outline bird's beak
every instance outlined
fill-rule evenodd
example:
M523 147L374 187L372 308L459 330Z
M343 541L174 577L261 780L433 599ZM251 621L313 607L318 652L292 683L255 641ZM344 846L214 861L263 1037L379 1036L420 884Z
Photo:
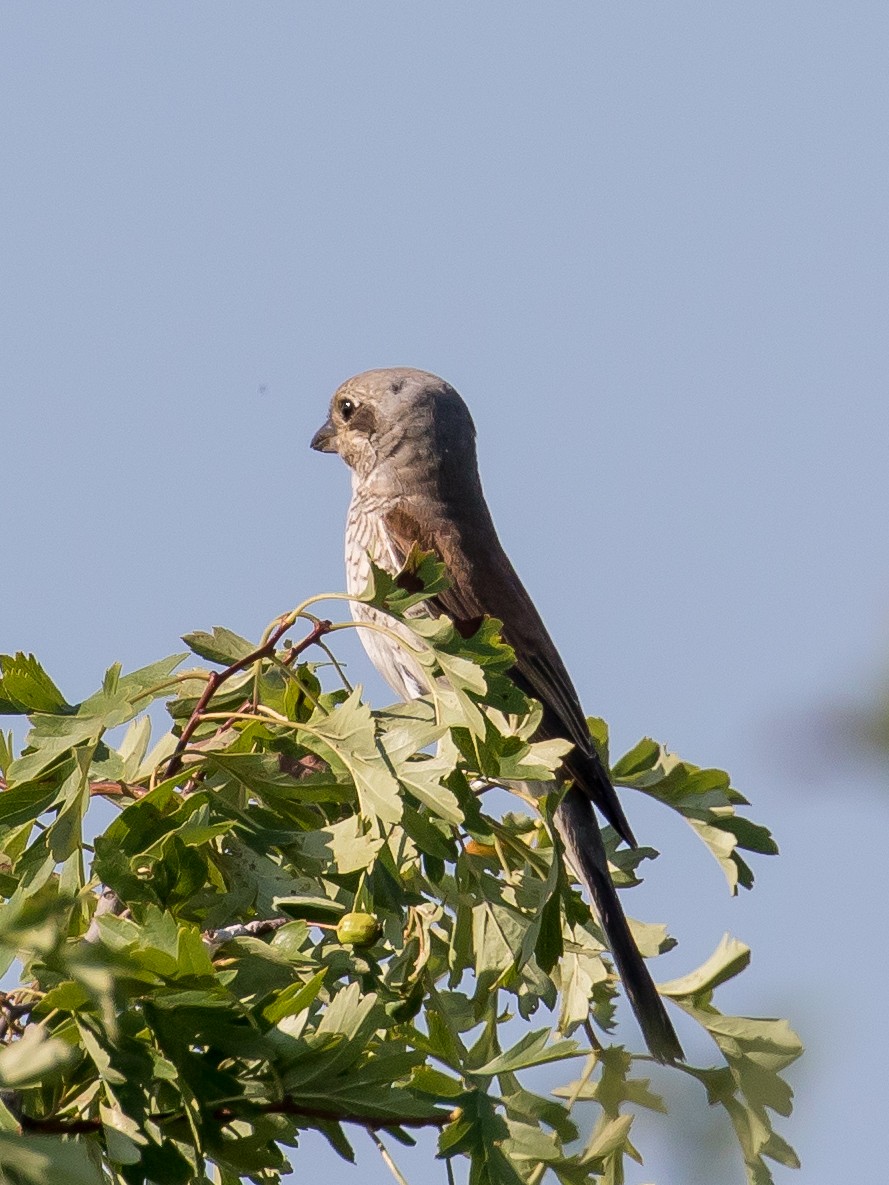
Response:
M316 432L311 441L310 447L314 450L328 453L337 451L336 444L336 431L329 418L320 429Z

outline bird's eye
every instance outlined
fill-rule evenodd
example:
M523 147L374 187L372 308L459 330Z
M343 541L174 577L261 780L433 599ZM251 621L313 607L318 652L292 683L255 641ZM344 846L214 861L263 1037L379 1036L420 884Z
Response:
M345 398L340 401L339 410L344 421L348 422L356 409L356 404L351 399Z

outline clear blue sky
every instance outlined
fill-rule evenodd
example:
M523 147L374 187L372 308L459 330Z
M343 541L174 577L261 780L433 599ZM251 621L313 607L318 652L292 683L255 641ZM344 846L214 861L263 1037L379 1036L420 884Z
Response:
M723 891L718 870L681 824L643 801L626 804L638 834L665 852L631 909L669 922L682 941L664 976L696 966L728 929L754 946L752 970L720 998L725 1006L792 1017L812 1050L797 1074L798 1114L780 1127L805 1159L802 1177L777 1169L778 1182L874 1179L885 1162L887 964L881 850L889 813L885 786L846 766L810 720L827 704L873 691L889 646L887 403L889 11L885 3L386 4L152 3L5 4L0 12L3 525L0 648L34 650L72 699L93 691L111 660L132 667L177 649L180 633L220 622L254 637L271 617L312 592L342 587L341 532L349 485L342 464L307 449L333 387L357 369L404 363L440 372L461 390L476 416L485 486L503 537L561 647L588 709L610 719L618 750L649 732L692 760L726 767L783 844L780 860L758 860L756 892L734 902ZM309 1136L301 1168L342 1182L389 1180L369 1145L362 1171L348 1169ZM638 1181L699 1180L657 1124ZM441 1166L401 1157L411 1180L445 1180ZM358 651L347 655L375 698L385 694Z

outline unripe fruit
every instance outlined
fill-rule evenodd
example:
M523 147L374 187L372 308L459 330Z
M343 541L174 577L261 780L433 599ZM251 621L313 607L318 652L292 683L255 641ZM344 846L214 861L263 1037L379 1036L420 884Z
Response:
M380 933L380 926L375 916L364 912L354 912L345 914L336 925L336 933L338 941L344 945L361 946L370 946L376 941Z

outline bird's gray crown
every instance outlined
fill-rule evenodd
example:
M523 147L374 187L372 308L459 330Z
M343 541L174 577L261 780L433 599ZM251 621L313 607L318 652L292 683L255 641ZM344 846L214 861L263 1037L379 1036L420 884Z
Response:
M411 368L400 367L370 370L350 378L337 389L331 401L329 419L314 437L311 445L320 451L338 452L362 482L383 479L407 491L417 482L448 486L476 475L475 430L471 415L459 394L444 380L432 373Z

